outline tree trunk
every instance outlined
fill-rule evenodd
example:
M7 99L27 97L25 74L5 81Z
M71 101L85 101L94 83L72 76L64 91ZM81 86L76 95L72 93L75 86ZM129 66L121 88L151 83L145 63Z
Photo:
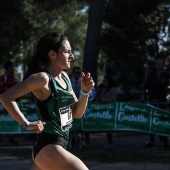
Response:
M87 35L86 39L84 55L83 66L83 70L85 73L90 72L97 86L97 68L98 68L97 64L99 49L99 43L101 28L102 23L103 13L105 2L107 0L92 0L89 12L89 19L88 24Z

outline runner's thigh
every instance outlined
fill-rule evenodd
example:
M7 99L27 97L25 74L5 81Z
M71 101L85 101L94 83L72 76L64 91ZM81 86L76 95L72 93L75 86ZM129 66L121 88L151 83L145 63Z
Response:
M35 162L40 169L43 170L88 170L88 169L82 161L78 158L66 150L62 147L58 145L54 145L50 144L41 149L37 156L36 155Z

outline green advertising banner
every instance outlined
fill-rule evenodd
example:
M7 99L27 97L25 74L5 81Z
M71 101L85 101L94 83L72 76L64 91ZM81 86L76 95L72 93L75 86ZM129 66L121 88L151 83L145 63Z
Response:
M170 135L170 114L168 111L164 110L158 108L148 104L136 103L123 102L105 103L89 102L86 110L82 119L73 119L73 123L72 130L98 131L117 130L136 131L141 132L152 133L162 135ZM2 105L0 105L0 134L7 133L32 133L22 128L21 128L19 124L6 112ZM29 121L39 120L36 113L35 105L31 103L18 103L21 110Z
M116 115L116 120L117 120L115 125L115 129L122 130L135 130L144 132L148 132L150 128L150 118L152 107L148 106L149 105L138 104L122 103L118 103L118 107Z
M170 135L170 114L168 111L160 109L151 105L147 104L136 103L122 102L107 103L103 104L95 102L90 102L86 110L82 119L77 121L74 120L72 129L75 130L79 130L74 127L82 127L82 130L88 131L105 130L123 130L134 131L158 134L161 135Z
M115 102L115 104L111 103L103 104L97 103L93 102L95 103L89 103L87 108L83 117L82 126L84 130L114 130L115 128L116 116L115 118L116 113L116 109L117 107Z
M20 126L7 112L1 104L0 105L0 134L20 133L32 133L32 132L25 129ZM36 114L35 104L31 103L24 103L18 102L19 108L20 108L22 112L29 121L31 121L38 120L38 116Z

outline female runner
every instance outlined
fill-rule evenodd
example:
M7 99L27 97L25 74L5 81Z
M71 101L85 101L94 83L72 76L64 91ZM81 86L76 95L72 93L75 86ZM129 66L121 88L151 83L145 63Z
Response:
M79 100L76 97L73 90L68 75L63 70L70 68L71 63L74 58L68 38L61 34L53 32L52 33L48 33L41 37L37 45L35 54L29 63L27 72L24 80L3 93L0 97L0 101L8 112L17 122L28 130L32 130L38 134L38 137L33 148L33 160L34 162L31 170L86 170L88 169L82 161L71 153L66 150L69 136L69 130L72 125L72 116L79 119L82 117L87 105L88 100L88 96L95 83L89 73L85 75L82 71L81 92L81 96ZM23 115L16 102L16 99L30 92L33 94L33 98L36 105L36 108L39 120L31 122Z

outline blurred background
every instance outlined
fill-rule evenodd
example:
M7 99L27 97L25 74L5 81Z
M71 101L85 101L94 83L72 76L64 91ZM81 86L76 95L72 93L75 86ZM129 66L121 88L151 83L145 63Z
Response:
M4 72L3 64L10 59L14 63L16 76L21 81L26 71L26 66L28 59L33 53L34 45L41 35L47 32L52 31L60 32L65 34L69 37L75 58L71 67L80 66L84 72L90 72L94 78L96 85L100 84L106 74L110 82L123 94L127 94L119 100L133 100L140 98L143 91L143 83L147 73L153 62L159 57L166 59L167 69L169 68L170 52L170 2L167 0L80 0L32 0L1 0L0 3L0 60L0 73ZM71 68L68 72L70 74Z

